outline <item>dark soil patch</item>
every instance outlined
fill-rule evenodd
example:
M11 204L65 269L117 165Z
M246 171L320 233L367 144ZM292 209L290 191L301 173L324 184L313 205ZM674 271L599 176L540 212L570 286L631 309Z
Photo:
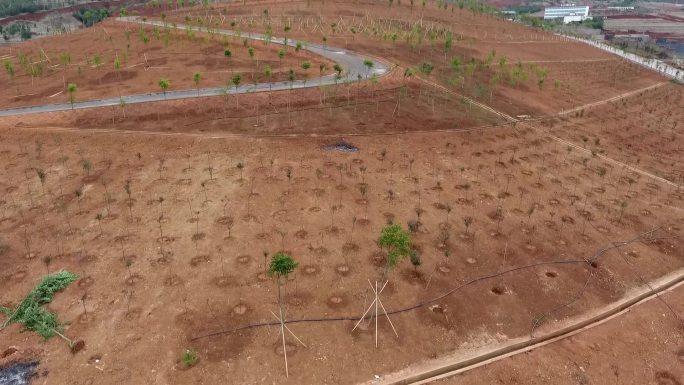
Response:
M506 288L502 286L496 286L491 289L491 292L496 295L502 295L506 293Z
M326 145L324 148L327 151L332 151L350 153L357 152L359 151L358 147L357 147L350 143L344 141L341 141Z

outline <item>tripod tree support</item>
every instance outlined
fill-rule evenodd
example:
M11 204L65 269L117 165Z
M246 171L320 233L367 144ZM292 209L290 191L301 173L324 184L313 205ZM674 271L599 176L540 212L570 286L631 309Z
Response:
M282 338L283 353L285 362L286 377L289 377L289 372L285 339L285 329L294 336L294 334L285 325L285 320L282 303L281 289L282 283L282 277L286 277L295 270L298 264L291 256L280 251L272 256L268 272L270 276L275 276L277 280L277 287L279 312L280 316L276 317L280 322L280 335ZM301 343L296 336L294 337Z
M398 334L385 308L380 299L380 295L387 285L389 272L402 260L408 257L411 253L411 245L409 233L397 224L389 224L382 229L381 234L377 242L379 246L387 251L387 261L383 270L380 281L375 281L375 285L368 281L374 294L374 299L351 331L353 332L357 328L371 310L374 309L375 327L375 341L376 349L378 346L378 319L380 315L380 307L385 316L388 320L397 338Z

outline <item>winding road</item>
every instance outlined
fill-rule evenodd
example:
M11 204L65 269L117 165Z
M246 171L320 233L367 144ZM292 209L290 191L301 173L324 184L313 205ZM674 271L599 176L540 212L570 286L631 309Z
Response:
M482 365L536 348L583 331L620 314L644 301L657 297L659 293L673 289L684 282L684 270L678 270L634 292L627 298L582 319L576 319L571 325L551 331L538 338L524 338L512 340L483 352L478 352L472 356L460 357L449 362L440 362L431 366L409 368L401 372L390 374L374 383L391 384L400 384L423 383L455 374ZM120 105L122 100L127 104L133 104L169 100L187 99L228 94L308 88L334 84L340 81L332 74L305 81L260 83L228 88L222 87L169 91L165 93L159 92L77 102L73 106L68 103L33 106L0 110L0 116L16 116L37 113L52 112ZM383 76L390 72L390 65L374 58L372 69L367 68L364 62L368 57L348 50L316 44L307 43L304 49L337 63L344 68L343 81L356 80L359 76L365 78L372 74ZM598 43L586 42L597 47L638 63L672 78L681 79L682 73L666 65L647 61L638 61L609 47L602 46ZM217 33L229 36L238 36L295 47L299 41L270 37L256 33L245 34L234 31L219 29ZM510 122L519 122L515 118L496 110L485 104L466 98L472 103ZM163 26L161 21L144 21L131 17L118 19L122 22L131 22ZM616 100L644 90L630 92L595 104ZM176 28L199 30L194 27L178 24ZM565 144L580 148L557 137L552 138ZM669 182L652 174L646 174L650 177L657 178L661 182ZM437 84L429 83L450 93L451 91ZM659 83L649 88L660 86L666 83ZM645 174L644 171L629 167L634 170ZM135 134L160 134L158 133L139 133Z
M364 63L369 57L344 49L302 41L272 37L257 33L242 33L230 30L219 29L215 31L221 35L247 37L252 40L267 41L277 44L296 47L297 43L302 43L304 49L312 53L326 58L340 65L343 69L342 79L336 79L336 74L330 74L315 79L265 83L247 84L237 87L221 87L193 89L159 92L77 102L72 105L68 103L52 104L21 107L0 110L0 117L22 115L37 113L64 111L75 109L84 109L120 105L122 101L126 104L133 104L169 100L186 99L220 95L307 88L336 84L337 82L357 80L359 76L364 79L373 74L379 77L383 76L389 72L390 66L382 61L372 60L373 66L369 69ZM130 16L116 19L122 22L132 22L160 26L165 26L162 21L145 21ZM197 30L199 28L177 23L174 28Z

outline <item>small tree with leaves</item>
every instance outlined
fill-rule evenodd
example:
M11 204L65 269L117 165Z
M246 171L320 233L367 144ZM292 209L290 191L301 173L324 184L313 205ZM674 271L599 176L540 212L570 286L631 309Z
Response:
M374 66L374 62L368 59L365 59L363 62L364 66L367 68L366 74L366 78L367 80L370 73L370 72Z
M15 75L15 71L12 63L9 59L5 59L3 62L4 67L7 74L11 82L13 80Z
M408 232L403 229L399 224L389 224L382 229L380 236L377 242L379 246L387 251L387 260L383 272L381 282L384 284L387 275L391 269L397 266L400 261L410 255L410 236Z
M73 83L69 83L67 87L67 90L69 94L69 98L72 109L73 111L74 107L75 99L75 94L77 90L77 88L76 84Z
M301 65L301 67L305 72L309 70L311 67L311 62L308 61L304 61ZM304 80L304 84L306 84L306 77Z
M123 119L126 119L126 112L125 108L127 103L123 97L120 97L119 104L120 108L121 107L123 115Z
M164 95L165 100L166 98L166 94L167 90L170 86L170 81L167 79L163 78L158 81L158 85L161 89Z
M199 72L195 72L193 75L193 81L195 84L197 90L197 94L199 97L199 85L202 79L202 74Z
M272 87L272 69L270 65L266 65L265 67L264 65L264 74L269 80L269 89L273 88Z
M374 309L374 316L371 317L375 320L375 344L377 349L378 343L378 318L381 314L380 309L383 311L396 335L398 335L380 298L381 293L387 284L386 276L390 270L396 266L401 260L407 257L411 257L412 263L419 263L415 256L411 256L410 237L407 231L403 230L401 226L397 224L389 224L382 229L379 239L377 242L379 246L387 251L387 259L380 283L376 281L374 287L371 283L374 299L351 331L356 329L361 322L366 318L366 315Z
M241 74L236 74L232 76L231 81L235 88L236 107L239 108L238 89L239 86L241 82L242 78Z
M279 307L281 329L280 333L282 337L283 353L285 355L286 373L289 375L287 367L287 353L285 343L285 335L286 329L289 331L285 325L285 315L283 311L281 290L282 282L282 278L285 278L297 268L298 264L291 256L280 251L272 256L268 272L270 276L275 276L277 280L278 305Z
M278 55L279 63L279 71L282 72L282 61L285 57L286 56L286 52L285 49L280 49L277 54Z

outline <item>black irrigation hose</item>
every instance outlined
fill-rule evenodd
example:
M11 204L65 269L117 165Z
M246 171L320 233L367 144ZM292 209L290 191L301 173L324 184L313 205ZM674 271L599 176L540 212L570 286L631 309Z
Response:
M514 268L496 273L475 278L456 287L437 297L404 308L393 310L383 314L391 315L411 311L437 301L444 298L469 285L485 280L501 276L513 272L544 265L561 264L588 263L583 259L575 260L563 260L540 262L524 266ZM266 326L273 326L280 325L280 321L272 321L270 322L264 322L245 325L237 328L219 331L191 338L190 341L194 341L203 338ZM318 318L308 318L293 320L286 320L284 324L290 324L312 322L343 321L355 321L361 319L360 315L356 316L346 316ZM369 318L373 315L369 315L363 318Z
M504 271L475 278L460 285L434 298L420 302L411 306L390 311L384 314L392 315L410 311L420 308L440 300L456 292L465 287L478 282L498 277L510 273L545 265L558 264L567 264L586 263L593 267L592 263L607 252L637 241L646 236L651 240L662 238L653 238L649 235L661 228L657 228L640 234L633 238L626 241L618 242L614 242L587 258L581 259L557 260L543 262L539 262L523 266L512 268ZM204 338L256 328L266 326L273 326L280 325L280 321L272 321L249 324L237 328L219 331L191 338L190 341L195 341ZM355 321L361 319L361 316L342 316L338 317L310 318L291 320L285 320L285 324L316 322L347 321ZM588 280L585 284L585 290L588 285ZM370 315L363 318L369 318L373 316ZM582 296L583 290L578 297Z

